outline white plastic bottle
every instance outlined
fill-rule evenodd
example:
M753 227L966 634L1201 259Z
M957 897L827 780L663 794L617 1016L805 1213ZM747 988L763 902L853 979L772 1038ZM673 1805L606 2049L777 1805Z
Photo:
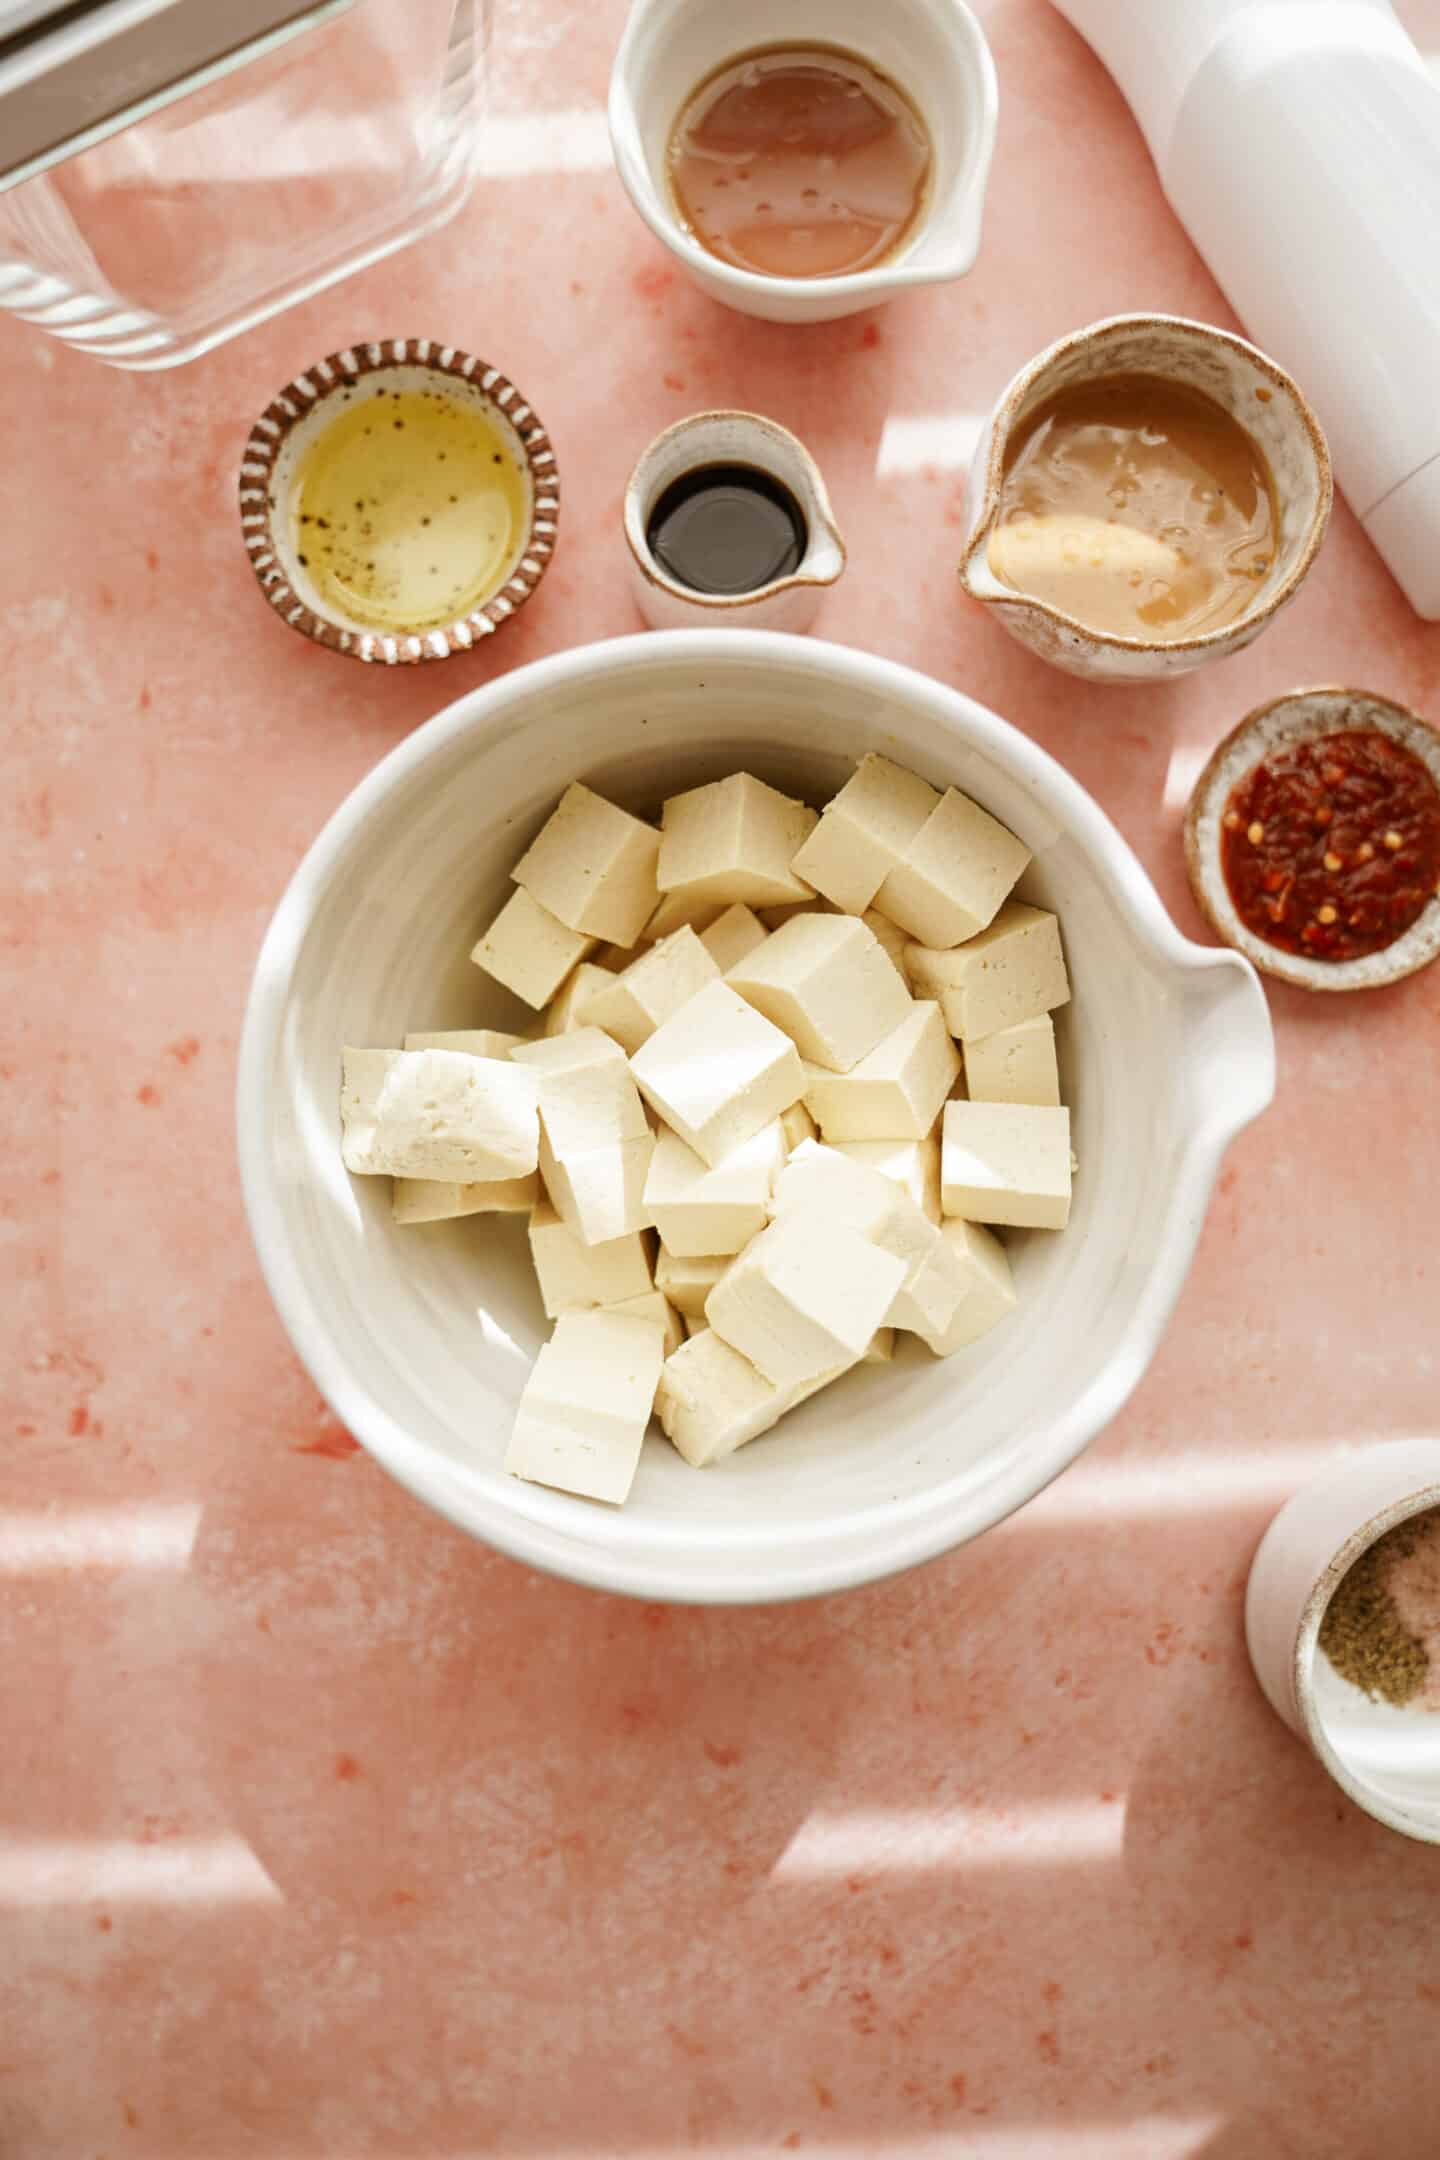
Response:
M1337 481L1419 615L1440 620L1440 89L1387 0L1054 0L1114 74L1145 134L1168 198L1253 339L1298 378L1329 435Z

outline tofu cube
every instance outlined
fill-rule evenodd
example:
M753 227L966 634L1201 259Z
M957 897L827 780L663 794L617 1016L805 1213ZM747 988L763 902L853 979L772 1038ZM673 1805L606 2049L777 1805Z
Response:
M807 1140L815 1140L818 1136L818 1126L802 1099L785 1111L779 1120L788 1152L792 1152Z
M793 1043L722 980L710 983L658 1029L633 1057L631 1069L642 1093L654 1110L711 1166L778 1117L805 1093L805 1075Z
M702 936L726 910L726 904L720 901L694 901L682 890L661 896L659 904L643 930L643 943L655 943L686 925Z
M1071 1196L1070 1112L1060 1107L953 1101L945 1109L942 1148L942 1203L946 1214L976 1222L1051 1229L1062 1229L1068 1220Z
M733 1255L678 1256L669 1252L662 1243L655 1266L654 1283L684 1317L703 1320L706 1301L711 1291L732 1264Z
M884 1319L887 1324L917 1332L938 1331L949 1324L964 1286L963 1277L938 1228L898 1183L828 1147L811 1145L796 1152L780 1175L772 1207L778 1222L798 1217L813 1225L857 1233L903 1263L904 1275Z
M694 1467L703 1468L727 1456L774 1427L794 1401L793 1391L778 1388L713 1330L703 1326L666 1360L659 1384L655 1408L662 1427L681 1456Z
M943 951L913 943L906 946L906 965L917 997L938 999L951 1033L966 1043L1016 1025L1067 1003L1071 993L1055 915L1013 900L1002 908L988 929L957 949Z
M775 1386L790 1389L824 1381L863 1357L878 1327L883 1324L906 1275L905 1263L842 1224L795 1211L774 1222L731 1265L707 1299L705 1310L712 1331L747 1358Z
M847 1074L812 1072L805 1102L827 1142L850 1140L921 1139L932 1130L960 1072L960 1060L937 1003L913 1003L905 1019Z
M514 882L571 931L626 946L636 943L659 902L656 873L660 841L658 831L577 782L568 786L557 807L513 872Z
M542 1347L522 1395L505 1460L505 1469L517 1477L616 1505L624 1502L632 1485L664 1361L664 1330L656 1320L598 1310L563 1314L549 1342Z
M958 789L949 789L908 849L904 863L889 874L876 897L877 908L924 946L944 949L975 936L991 922L1032 857L1017 837Z
M654 1286L646 1242L640 1233L630 1233L611 1241L589 1245L580 1240L549 1202L541 1197L532 1214L529 1229L530 1250L546 1315L553 1319L566 1312L614 1305L647 1295Z
M700 932L700 940L722 975L767 939L769 931L752 910L743 904L736 903L723 911L708 927Z
M526 890L517 888L470 954L473 962L536 1010L548 1005L573 969L593 950L594 938L571 930L536 901Z
M942 1233L965 1274L967 1284L948 1328L921 1336L936 1357L946 1358L983 1336L1015 1309L1017 1302L1008 1256L999 1238L978 1223L955 1218L945 1222Z
M848 1072L909 1015L912 1001L872 932L853 915L805 915L791 920L730 971L727 981L744 999L791 1037L803 1058L833 1072Z
M965 1070L968 1094L971 1100L1055 1107L1061 1103L1053 1021L1048 1012L967 1042L965 1052Z
M908 940L905 932L877 909L871 908L863 912L861 919L876 937L908 990L910 985L905 963L905 950Z
M793 856L817 823L817 814L750 775L739 773L668 799L664 806L658 872L661 891L691 907L698 902L743 903L753 908L813 900L812 888L790 868Z
M920 833L942 801L939 792L921 778L873 752L862 759L853 776L825 808L818 824L794 858L794 870L819 892L849 914L861 915L870 907L887 877L901 868Z
M663 1130L658 1138L644 1193L645 1209L670 1253L679 1256L735 1254L766 1226L773 1188L788 1152L778 1119L725 1156L712 1169L676 1134Z
M682 1317L661 1292L653 1289L648 1292L603 1308L619 1314L642 1318L659 1324L663 1330L665 1355L669 1356L679 1349L686 1338Z
M503 1060L509 1057L511 1050L527 1038L511 1033L488 1029L469 1030L417 1031L406 1032L403 1046L406 1051L417 1051L429 1049L446 1049L478 1057Z
M623 972L608 979L587 1001L587 1013L591 1023L607 1032L629 1055L635 1054L659 1026L708 983L719 980L720 969L693 929L686 925L647 950Z
M576 1234L587 1243L603 1243L648 1226L643 1192L654 1148L654 1137L622 1049L600 1030L589 1026L519 1048L511 1061L537 1076L541 1133L537 1162L551 1201Z
M394 1181L393 1216L397 1224L409 1226L462 1218L478 1214L514 1214L530 1212L539 1202L541 1189L538 1172L527 1176L504 1180L458 1183L397 1177Z
M542 1032L546 1038L566 1034L591 1024L588 1013L589 1002L595 995L610 988L615 978L610 971L595 962L586 961L579 964L566 980L547 1012Z
M539 1162L538 1083L508 1060L483 1059L444 1049L413 1052L345 1048L343 1055L341 1101L343 1161L354 1174L384 1174L461 1184L529 1175Z
M941 1151L938 1127L919 1140L844 1141L828 1142L838 1153L891 1179L902 1187L919 1208L935 1225L941 1223Z
M650 1129L623 1050L605 1033L595 1026L588 1026L520 1046L512 1055L512 1062L536 1077L541 1122L554 1152L561 1156L619 1141L649 1137Z

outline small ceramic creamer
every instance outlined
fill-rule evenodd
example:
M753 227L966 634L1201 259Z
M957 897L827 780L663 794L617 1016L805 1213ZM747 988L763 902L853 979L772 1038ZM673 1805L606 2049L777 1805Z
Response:
M1177 675L1248 646L1296 593L1318 550L1328 519L1333 489L1327 445L1317 419L1291 377L1255 348L1231 333L1180 317L1133 315L1102 320L1063 339L1030 361L1001 393L979 438L965 500L966 546L959 574L968 594L994 611L1010 634L1052 664L1072 674L1113 683L1143 683ZM1002 486L1011 439L1033 411L1059 391L1111 374L1158 376L1203 393L1241 424L1266 459L1273 482L1276 526L1273 559L1242 615L1214 629L1169 641L1098 630L1001 580L990 565L990 547L1001 513Z
M958 278L970 271L978 254L985 194L996 131L998 96L994 63L980 25L963 0L782 0L634 0L610 77L609 130L618 173L639 215L703 290L741 313L782 322L822 322L865 310L909 287ZM722 66L749 53L786 47L827 47L854 54L898 87L918 114L931 141L932 165L926 198L912 229L894 256L850 274L802 277L768 275L737 267L707 251L682 220L669 182L668 159L672 134L688 98Z

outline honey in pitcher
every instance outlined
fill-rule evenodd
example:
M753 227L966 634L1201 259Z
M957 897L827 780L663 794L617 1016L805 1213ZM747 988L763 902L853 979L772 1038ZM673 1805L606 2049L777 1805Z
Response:
M672 193L683 224L710 254L743 270L785 278L823 278L866 270L894 255L911 235L927 198L933 153L925 126L904 92L862 59L844 50L807 44L756 50L730 61L700 84L686 102L669 144L668 165Z
M399 389L359 398L344 407L303 452L290 501L298 559L325 610L367 628L408 633L446 625L482 606L507 580L526 530L529 482L524 464L485 408L472 400L432 389Z
M1066 387L1042 402L1018 428L1007 451L999 514L988 548L989 567L1000 582L1052 606L1098 633L1156 642L1176 642L1227 626L1249 611L1273 562L1278 532L1273 480L1259 445L1220 404L1188 385L1142 373L1115 373Z

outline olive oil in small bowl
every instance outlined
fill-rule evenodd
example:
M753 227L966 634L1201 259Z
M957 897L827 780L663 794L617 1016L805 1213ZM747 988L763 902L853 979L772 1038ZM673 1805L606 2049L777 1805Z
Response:
M419 339L387 341L331 355L286 387L256 423L241 463L241 526L261 588L288 623L316 641L357 659L391 664L436 659L472 648L509 620L535 589L553 552L559 507L555 464L547 433L511 383L469 355Z

